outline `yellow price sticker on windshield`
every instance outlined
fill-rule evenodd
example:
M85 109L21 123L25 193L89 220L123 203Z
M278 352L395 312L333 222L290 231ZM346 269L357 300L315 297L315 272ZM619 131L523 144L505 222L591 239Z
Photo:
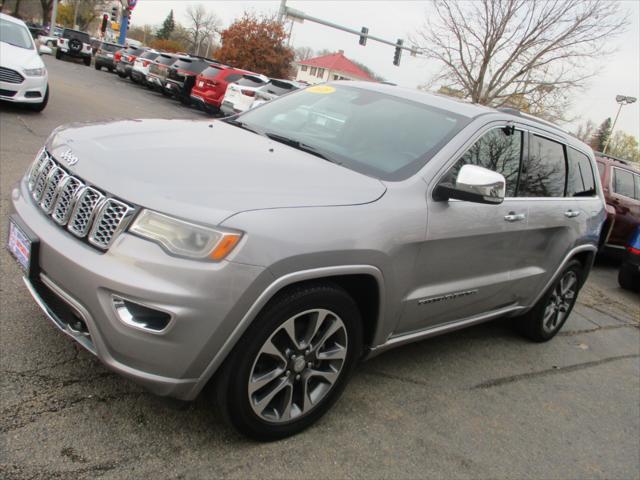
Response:
M335 88L331 86L327 85L318 85L307 88L306 91L312 93L325 94L329 94L335 92Z

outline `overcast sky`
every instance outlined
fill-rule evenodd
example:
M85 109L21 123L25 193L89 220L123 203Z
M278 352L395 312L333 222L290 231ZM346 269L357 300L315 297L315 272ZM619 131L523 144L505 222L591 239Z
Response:
M608 58L599 59L600 72L584 92L577 93L571 115L577 117L576 124L589 118L598 123L609 116L613 117L618 109L614 97L619 94L640 98L640 0L622 0L622 8L628 12L629 29L613 43L619 50ZM409 34L422 26L429 11L429 3L420 1L353 1L349 0L331 1L288 0L287 5L311 15L359 30L363 26L367 26L371 34L394 41L400 37L406 40ZM436 67L423 59L410 57L405 50L399 67L392 65L393 47L370 41L365 48L360 46L356 36L309 22L294 25L292 35L292 47L308 46L314 49L344 50L346 56L364 63L386 79L403 86L413 87L426 82ZM172 8L177 20L186 24L185 11L189 5L201 3L220 18L225 28L246 9L258 13L276 13L279 7L279 0L246 1L230 1L208 0L201 1L165 0L139 0L132 16L132 23L136 25L161 23ZM617 127L640 138L640 103L623 107Z

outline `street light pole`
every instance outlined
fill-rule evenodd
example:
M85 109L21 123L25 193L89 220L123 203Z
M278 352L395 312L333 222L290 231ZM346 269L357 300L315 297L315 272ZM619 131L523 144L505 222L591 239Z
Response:
M607 139L603 148L603 154L606 154L607 149L610 142L610 140L613 135L614 130L623 105L634 103L637 99L634 97L625 96L621 95L617 95L616 98L617 103L619 103L619 107L612 126L611 131Z

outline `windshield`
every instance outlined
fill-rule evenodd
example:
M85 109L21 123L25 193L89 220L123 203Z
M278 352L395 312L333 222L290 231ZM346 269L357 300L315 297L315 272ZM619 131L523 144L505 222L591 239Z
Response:
M303 89L240 115L237 120L246 127L264 134L273 134L290 139L312 149L333 161L358 172L384 180L403 180L414 174L421 168L456 134L468 123L469 119L431 106L378 92L339 84L330 84Z
M34 47L31 35L27 28L19 24L2 19L0 19L0 40L1 42L10 44L14 46L26 49L34 49Z

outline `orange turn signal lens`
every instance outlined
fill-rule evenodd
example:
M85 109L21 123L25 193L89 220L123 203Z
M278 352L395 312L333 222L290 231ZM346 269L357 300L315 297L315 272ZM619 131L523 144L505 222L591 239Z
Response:
M215 261L219 261L223 259L233 250L240 240L242 236L239 234L226 234L209 255L209 258Z

